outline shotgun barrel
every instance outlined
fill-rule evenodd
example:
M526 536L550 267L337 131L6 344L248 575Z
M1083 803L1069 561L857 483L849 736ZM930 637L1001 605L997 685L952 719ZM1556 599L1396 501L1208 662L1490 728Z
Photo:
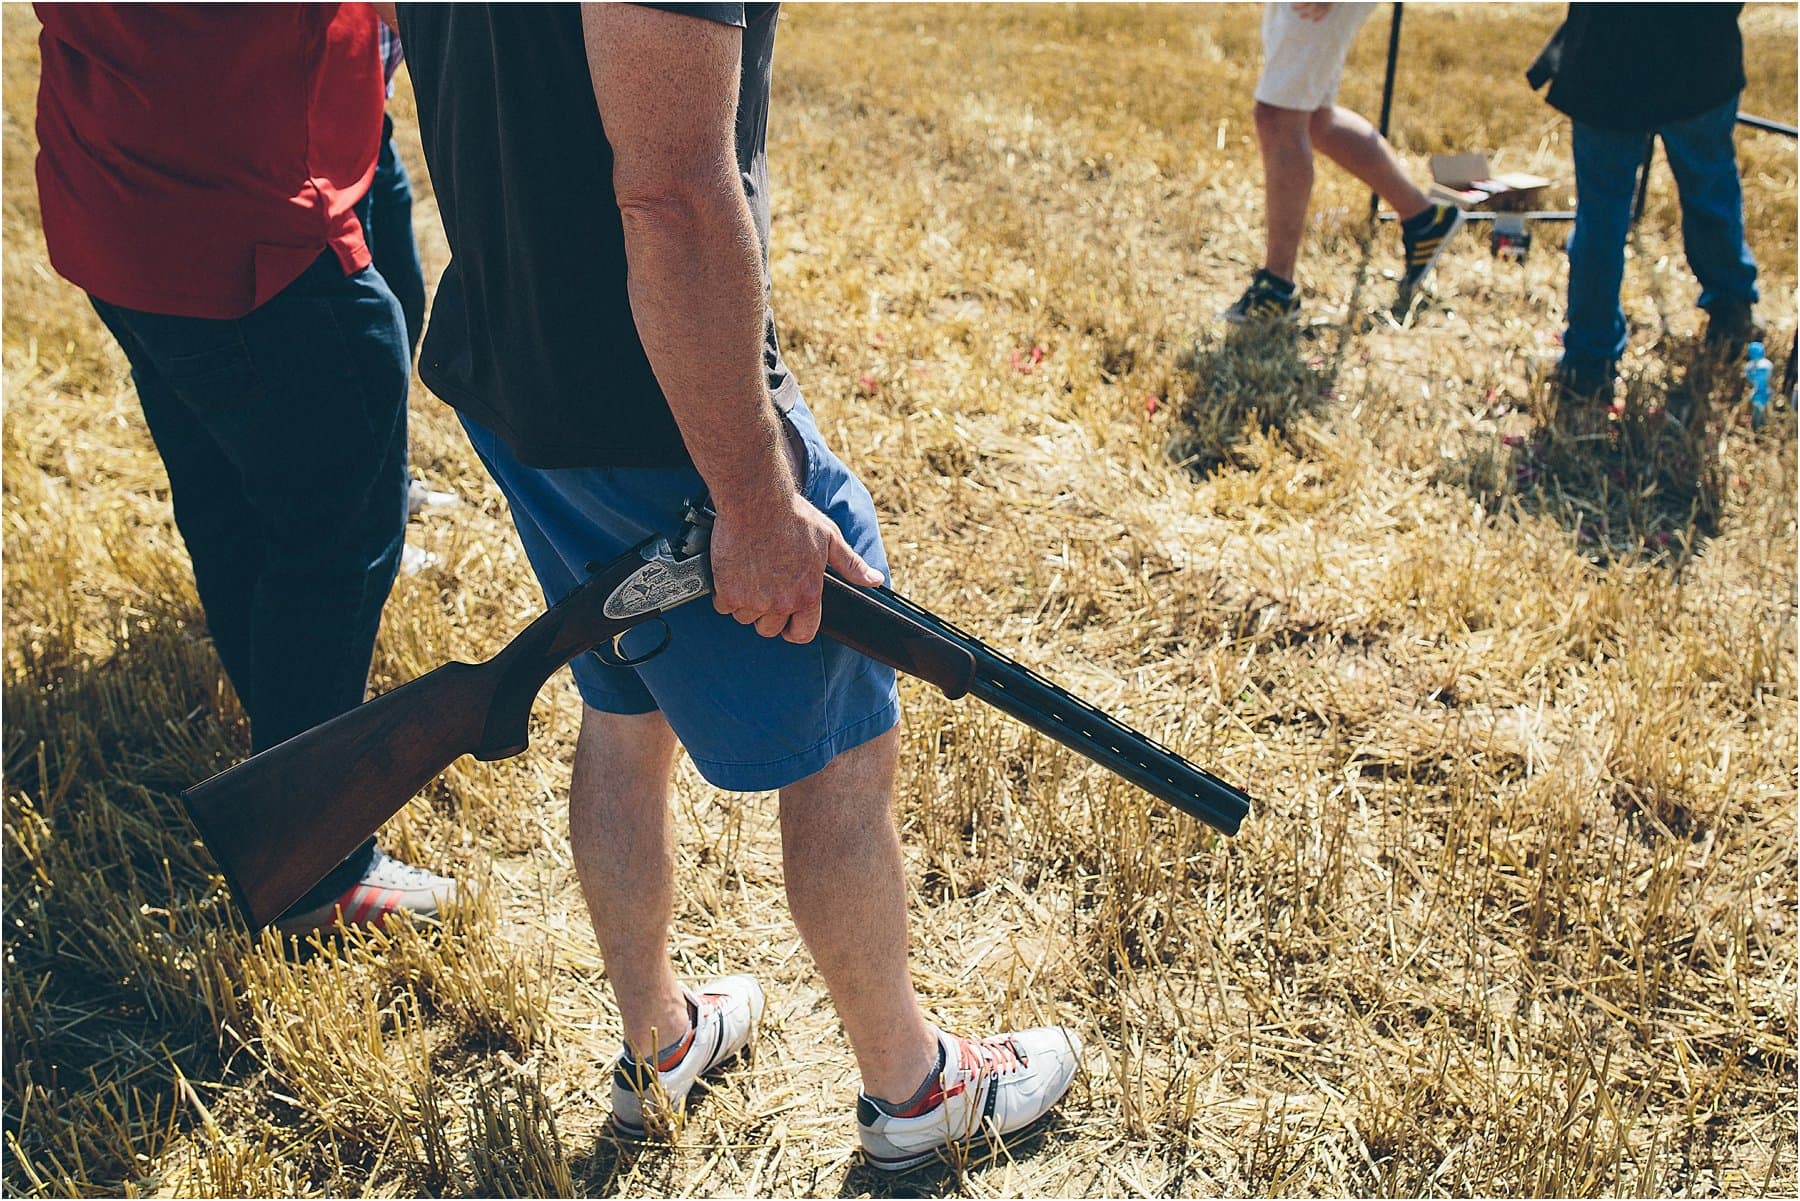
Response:
M1228 835L1235 835L1250 806L1250 798L1241 790L1188 761L1178 753L1112 717L947 621L887 588L857 589L843 586L868 602L962 651L974 665L967 692L1095 762L1165 802ZM827 594L827 627L846 624L841 618L833 621L831 592ZM961 694L944 690L952 699Z

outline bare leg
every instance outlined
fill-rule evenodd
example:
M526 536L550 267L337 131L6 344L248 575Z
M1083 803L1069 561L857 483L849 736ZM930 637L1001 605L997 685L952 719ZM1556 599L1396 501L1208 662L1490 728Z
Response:
M1292 282L1314 179L1313 151L1309 131L1310 113L1255 103L1254 115L1265 180L1265 218L1267 234L1265 268L1275 275Z
M1391 146L1367 120L1352 111L1339 106L1331 106L1308 113L1311 144L1335 162L1368 185L1404 220L1421 212L1431 204L1427 195L1412 182Z
M673 850L669 808L669 788L676 738L661 713L621 716L584 708L570 788L571 851L623 1023L626 1041L639 1058L653 1058L657 1050L683 1037L689 1026L687 1005L669 961L668 940L673 904Z
M908 966L907 898L900 847L890 810L899 731L894 730L844 753L819 772L780 791L780 813L786 886L793 917L827 984L861 1070L865 1093L896 1100L910 1095L936 1066L937 1047L912 987Z

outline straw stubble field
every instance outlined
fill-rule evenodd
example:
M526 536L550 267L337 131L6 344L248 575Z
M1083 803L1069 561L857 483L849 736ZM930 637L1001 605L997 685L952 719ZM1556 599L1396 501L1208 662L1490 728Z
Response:
M1067 1021L1087 1038L1086 1070L1056 1120L998 1155L882 1179L857 1164L842 1036L782 903L773 797L720 795L682 765L676 956L684 976L754 970L772 998L756 1051L699 1099L674 1145L628 1146L604 1133L617 1022L570 864L562 802L579 705L565 676L539 700L529 753L498 765L460 762L390 827L394 852L485 886L438 936L400 929L304 957L246 938L174 794L245 751L245 726L212 654L124 364L79 295L47 270L31 181L35 23L16 5L5 15L5 1189L13 1194L381 1194L1795 1194L1795 433L1790 410L1753 435L1731 372L1705 379L1670 179L1660 165L1626 278L1633 337L1622 415L1558 411L1538 377L1561 320L1561 230L1545 226L1525 264L1499 264L1465 236L1407 328L1389 318L1397 238L1364 226L1365 194L1326 167L1300 272L1314 324L1302 333L1225 337L1213 319L1257 262L1260 203L1248 97L1259 55L1253 7L794 8L783 18L773 130L775 303L790 356L826 431L875 493L902 589L1246 787L1260 803L1236 840L1219 839L992 712L910 686L898 802L914 896L917 978L936 1019L952 1028ZM373 686L493 652L541 603L502 507L446 411L420 390L413 403L416 469L467 503L413 527L443 565L398 583L386 614ZM1567 128L1519 79L1558 14L1548 7L1409 7L1394 139L1408 158L1465 146L1568 180ZM1746 204L1776 348L1794 337L1796 174L1791 142L1743 134ZM1794 9L1751 6L1749 111L1795 120ZM1351 59L1345 102L1375 111L1385 20L1378 17ZM432 274L445 260L402 86L396 109L422 194L417 226Z

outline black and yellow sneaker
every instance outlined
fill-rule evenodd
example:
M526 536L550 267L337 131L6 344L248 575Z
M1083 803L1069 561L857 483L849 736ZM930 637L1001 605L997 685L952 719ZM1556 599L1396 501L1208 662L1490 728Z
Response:
M1259 269L1248 288L1238 300L1220 315L1228 322L1239 325L1297 318L1301 305L1295 285L1276 276L1265 269Z
M1401 286L1403 292L1410 292L1430 273L1451 238L1467 219L1464 211L1452 204L1434 204L1402 223L1405 265Z

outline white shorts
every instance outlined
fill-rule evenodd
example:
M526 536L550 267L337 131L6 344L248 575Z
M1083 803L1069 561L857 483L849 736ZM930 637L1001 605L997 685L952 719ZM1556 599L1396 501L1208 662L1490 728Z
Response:
M1374 3L1336 3L1320 21L1308 20L1296 15L1294 3L1266 3L1262 28L1264 67L1255 91L1255 100L1271 107L1308 112L1333 105L1352 41L1375 7Z

